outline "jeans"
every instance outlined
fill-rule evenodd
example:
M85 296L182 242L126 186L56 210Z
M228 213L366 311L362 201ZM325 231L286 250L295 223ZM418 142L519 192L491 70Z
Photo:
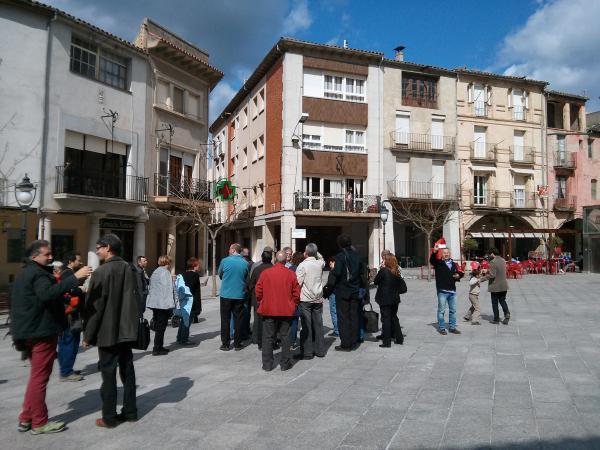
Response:
M362 342L363 340L364 342L365 329L364 318L362 300L358 302L358 327L359 325L358 334L358 341Z
M109 425L117 425L117 390L116 373L118 365L120 378L124 388L122 414L129 419L137 419L136 394L136 382L131 343L121 343L114 346L98 348L99 357L98 368L101 373L102 379L102 384L100 390L102 402L102 417L105 423Z
M230 346L231 336L231 319L234 323L234 334L234 346L241 346L242 340L241 329L243 312L245 301L242 299L229 299L221 296L220 303L221 329L220 327L222 345Z
M164 349L164 335L168 322L170 314L170 310L166 309L161 309L153 308L154 332L155 330L153 349L154 351L158 351Z
M508 306L506 302L506 296L507 292L505 291L503 292L492 292L491 295L492 306L494 318L495 322L499 320L499 313L498 302L502 308L503 312L505 318L510 317L510 312Z
M299 320L300 314L300 308L301 307L297 306L294 312L294 315L292 319L290 330L290 343L291 345L295 345L297 341L298 329Z
M273 354L273 348L275 341L277 338L281 340L281 354L280 365L284 365L291 362L291 354L289 338L290 334L289 330L291 325L292 317L280 317L264 316L262 321L263 327L262 358L263 367L272 367L274 361Z
M393 338L396 343L400 344L404 341L397 313L399 304L398 303L391 305L381 305L380 308L382 327L382 343L388 346Z
M445 330L446 327L444 317L445 315L446 303L447 301L449 312L449 326L450 330L456 329L456 292L452 293L439 291L437 292L438 302L438 314L437 312L438 326L439 330Z
M18 421L27 423L31 422L33 429L45 425L48 421L48 412L45 400L47 384L51 374L56 353L57 341L57 337L52 337L44 339L33 341L27 344L30 355L30 375L25 394L21 413Z
M340 297L336 297L336 309L339 322L338 322L341 345L342 348L349 349L353 347L358 343L360 330L360 316L359 312L361 308L358 296L354 296L349 298Z
M329 307L332 324L333 328L333 332L334 334L339 336L339 331L337 318L336 305L336 299L335 294L331 294L329 298Z
M67 328L59 338L58 341L58 359L60 370L60 374L62 377L66 377L72 374L75 361L78 352L80 341L81 331L74 332Z
M180 323L178 330L177 337L177 342L181 344L186 343L189 339L190 330L190 326L188 325L186 326L184 322L183 318L181 318ZM190 317L190 322L192 319L192 317Z
M301 347L301 353L305 356L311 357L315 354L320 357L324 356L325 352L325 348L323 330L323 320L322 315L323 307L323 303L315 303L301 302L299 305L302 327L300 335Z

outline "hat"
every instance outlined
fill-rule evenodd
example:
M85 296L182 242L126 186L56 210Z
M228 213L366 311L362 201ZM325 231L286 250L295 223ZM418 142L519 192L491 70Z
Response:
M269 246L265 246L263 250L263 252L272 253L274 252L273 248Z

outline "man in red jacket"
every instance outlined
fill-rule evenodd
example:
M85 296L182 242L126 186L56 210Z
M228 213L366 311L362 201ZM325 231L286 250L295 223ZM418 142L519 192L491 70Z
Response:
M255 289L256 298L258 306L258 312L263 319L262 369L270 372L273 368L273 347L276 335L281 341L282 347L280 367L283 372L292 368L292 362L289 338L291 324L296 307L300 300L300 288L295 273L285 267L286 254L283 250L276 253L277 264L261 273Z

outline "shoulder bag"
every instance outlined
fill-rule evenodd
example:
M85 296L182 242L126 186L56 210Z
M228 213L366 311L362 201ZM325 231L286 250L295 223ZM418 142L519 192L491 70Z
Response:
M373 311L372 304L368 303L363 309L364 325L365 333L375 333L379 331L379 315L377 312ZM367 305L369 308L369 310L366 309Z

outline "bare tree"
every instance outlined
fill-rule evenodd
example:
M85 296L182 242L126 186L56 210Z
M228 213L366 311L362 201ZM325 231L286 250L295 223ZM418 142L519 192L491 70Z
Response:
M207 230L212 247L212 253L211 257L212 263L211 273L212 283L212 296L216 296L217 292L216 269L216 249L217 239L221 231L234 224L245 221L238 201L224 202L222 210L218 211L212 195L212 183L205 181L182 178L182 179L165 178L165 183L158 183L156 195L165 195L172 198L170 209L155 209L158 213L177 218L178 224L183 223L188 224L188 230L201 232L203 228Z
M399 223L410 224L414 226L418 229L426 236L426 240L425 244L426 248L425 255L429 255L431 242L433 233L443 227L449 220L449 213L458 207L455 201L435 199L431 198L425 198L423 199L404 199L400 201L392 203L394 221ZM431 280L431 267L427 260L427 280Z

